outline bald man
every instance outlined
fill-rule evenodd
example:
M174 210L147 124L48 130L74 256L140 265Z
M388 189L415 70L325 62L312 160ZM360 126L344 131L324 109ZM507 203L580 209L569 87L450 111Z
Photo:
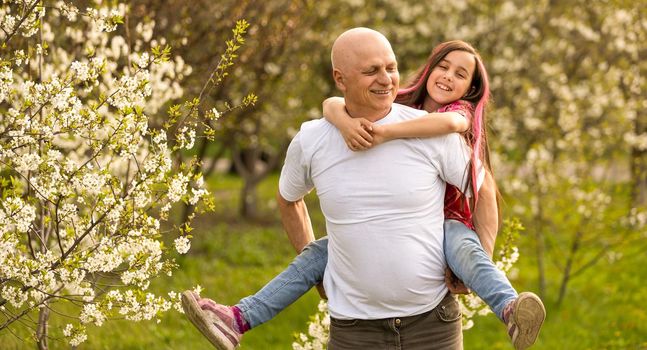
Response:
M353 152L348 149L339 131L323 118L305 123L290 144L280 178L278 201L283 223L292 245L300 253L314 238L303 196L315 188L325 217L328 237L328 261L323 279L331 318L329 349L462 349L461 317L457 301L450 295L444 282L443 223L443 199L446 182L464 189L470 151L457 134L425 139L404 139L391 141L362 152ZM368 28L356 28L339 35L332 48L333 76L337 88L343 93L347 110L353 118L363 118L379 124L393 123L419 117L426 112L393 103L399 86L399 77L396 58L388 41L382 34Z

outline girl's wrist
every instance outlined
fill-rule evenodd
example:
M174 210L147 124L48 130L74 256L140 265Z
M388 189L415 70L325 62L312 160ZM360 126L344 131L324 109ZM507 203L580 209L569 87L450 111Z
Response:
M394 139L393 130L392 131L392 126L391 124L387 124L382 126L382 133L384 140L385 141L389 141Z

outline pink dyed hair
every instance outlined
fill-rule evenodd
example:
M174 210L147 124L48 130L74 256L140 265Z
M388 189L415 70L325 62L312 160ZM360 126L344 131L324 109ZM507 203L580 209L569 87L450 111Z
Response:
M474 115L471 124L471 130L468 130L468 139L471 143L472 153L470 172L470 181L474 194L474 205L479 197L476 184L477 178L476 163L484 157L482 164L491 171L488 142L487 144L486 116L485 111L490 98L490 91L488 75L481 58L477 51L468 43L458 40L452 40L437 45L432 51L426 62L413 77L408 86L398 91L396 102L421 109L427 94L426 83L432 70L445 58L448 53L458 50L467 52L473 55L476 63L476 67L472 77L471 87L462 99L471 103L474 107Z

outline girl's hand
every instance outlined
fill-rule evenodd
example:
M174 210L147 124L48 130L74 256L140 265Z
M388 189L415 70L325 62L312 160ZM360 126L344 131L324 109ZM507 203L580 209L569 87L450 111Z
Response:
M341 133L347 146L353 151L357 151L364 150L371 147L372 137L370 133L372 129L372 123L364 118L352 118L346 110L344 98L338 97L329 97L323 103L323 114L326 120L334 125Z
M369 121L363 118L346 118L340 125L339 129L348 147L353 151L358 151L365 150L371 147L374 139L370 132L373 128L373 124Z
M391 140L391 139L388 134L388 125L385 125L373 124L371 134L373 138L372 140L371 147L376 146L385 142Z

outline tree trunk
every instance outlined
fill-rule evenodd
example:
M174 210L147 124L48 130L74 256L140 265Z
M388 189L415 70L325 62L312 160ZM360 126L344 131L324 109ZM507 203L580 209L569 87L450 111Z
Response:
M632 190L632 203L634 207L643 206L647 205L647 150L645 149L641 150L636 147L633 147L631 153ZM634 128L636 135L647 134L647 121L645 121L646 116L639 113L634 122Z
M543 230L542 220L541 215L541 208L540 211L535 218L535 232L536 250L536 254L538 274L538 293L541 298L545 300L546 292L546 287L545 264L544 260L545 252L545 248Z
M538 274L538 295L544 300L546 296L546 284L545 261L544 262L545 254L545 241L543 231L544 227L542 204L541 206L543 193L537 193L537 208L534 214L535 237L536 247L536 254ZM539 175L535 171L534 178L535 184L539 183Z
M240 213L243 218L252 219L256 218L258 213L257 206L257 201L258 197L256 191L257 185L275 168L287 149L288 141L280 146L279 151L275 153L271 152L264 153L261 148L241 149L234 145L232 149L232 160L237 173L243 178L244 184L241 193Z
M38 350L48 350L48 330L49 308L47 307L48 303L46 301L39 311L38 323L37 328L36 336L37 340L37 346Z
M560 306L566 296L567 286L570 281L571 277L571 273L576 255L579 249L582 238L582 231L577 231L570 249L566 264L563 272L561 285L560 286L560 290L557 302L557 306Z
M252 219L257 218L258 212L257 207L258 197L256 189L258 183L252 178L248 179L245 179L243 187L241 191L241 205L240 212L243 217Z
M257 148L241 149L235 146L232 150L232 160L237 173L243 178L244 184L241 191L240 204L240 214L243 218L250 219L256 218L257 212L257 199L256 188L258 183L268 174L267 167L261 164L261 150Z

